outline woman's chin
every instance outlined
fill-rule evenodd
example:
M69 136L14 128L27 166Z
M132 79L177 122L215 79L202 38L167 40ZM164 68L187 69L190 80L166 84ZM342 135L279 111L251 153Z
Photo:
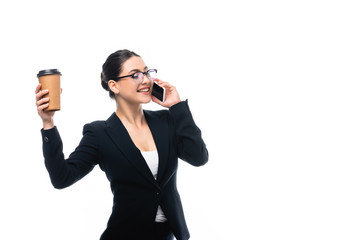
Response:
M151 102L152 98L151 100L151 96L144 98L141 99L141 103L146 104L150 102Z

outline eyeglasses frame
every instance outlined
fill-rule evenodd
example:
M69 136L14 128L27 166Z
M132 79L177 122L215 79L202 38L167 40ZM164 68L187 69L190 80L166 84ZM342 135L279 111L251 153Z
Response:
M150 80L149 74L148 76L149 71L155 71L156 75L157 73L157 69L150 69L148 70L143 72L139 71L134 73L130 75L123 76L115 78L114 80L117 81L123 78L130 77L134 79L135 79L135 74L141 73L145 76L146 75Z

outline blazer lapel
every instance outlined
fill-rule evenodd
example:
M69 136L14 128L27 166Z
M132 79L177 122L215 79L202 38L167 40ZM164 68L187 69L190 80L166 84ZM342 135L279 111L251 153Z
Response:
M169 150L169 144L168 123L168 119L165 117L162 118L157 116L153 116L155 115L153 112L144 110L144 114L145 116L151 132L157 148L159 159L159 165L158 169L157 182L161 182L161 181L164 176L167 165Z
M108 134L114 143L121 152L123 152L127 159L144 177L158 188L159 187L141 153L132 141L130 136L121 121L114 112L106 122L107 126L106 130Z

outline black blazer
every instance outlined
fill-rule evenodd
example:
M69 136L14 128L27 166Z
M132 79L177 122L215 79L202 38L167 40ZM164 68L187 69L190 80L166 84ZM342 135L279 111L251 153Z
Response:
M160 205L167 218L175 237L179 240L184 240L190 237L186 224L180 198L176 184L176 176L179 158L195 166L200 166L208 162L208 154L205 144L202 139L200 129L195 125L186 100L173 106L169 110L153 111L143 111L155 142L159 156L159 164L157 180L154 178L141 153L132 141L125 127L114 112L106 121L96 121L85 125L83 131L83 137L79 145L66 161L64 157L61 139L56 127L49 130L41 130L43 139L43 152L47 169L54 187L60 189L70 186L88 173L98 164L105 173L110 182L113 195L113 210L105 230L101 237L102 240L119 239L133 240L138 239L145 240L150 239L158 206Z

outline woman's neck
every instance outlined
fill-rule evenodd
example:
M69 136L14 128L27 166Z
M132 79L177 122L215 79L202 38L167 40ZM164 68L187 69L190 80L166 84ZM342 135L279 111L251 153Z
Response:
M127 102L119 101L117 101L117 107L116 114L123 123L128 124L139 127L143 124L145 119L144 116L141 104L134 104L132 105Z

